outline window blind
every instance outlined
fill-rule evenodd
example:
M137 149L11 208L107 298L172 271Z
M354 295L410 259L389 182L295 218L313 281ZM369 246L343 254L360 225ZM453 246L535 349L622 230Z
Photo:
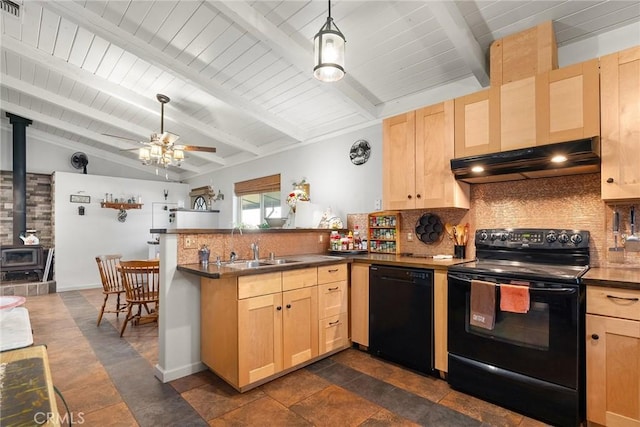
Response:
M280 174L271 175L235 183L234 186L234 192L236 196L241 196L251 194L271 192L280 191Z

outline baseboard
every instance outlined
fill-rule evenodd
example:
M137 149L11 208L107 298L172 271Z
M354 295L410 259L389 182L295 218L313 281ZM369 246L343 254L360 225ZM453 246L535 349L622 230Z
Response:
M184 366L170 370L165 370L161 368L158 364L155 365L154 370L154 374L161 382L165 383L203 371L208 368L201 362L197 362L192 364Z

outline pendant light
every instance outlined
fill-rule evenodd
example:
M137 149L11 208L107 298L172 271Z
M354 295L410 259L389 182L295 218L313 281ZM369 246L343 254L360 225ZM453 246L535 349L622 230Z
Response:
M329 0L328 5L328 16L326 22L314 38L314 77L320 81L329 82L334 82L340 80L345 74L344 64L345 60L345 45L346 41L344 36L333 22L331 15L331 1Z

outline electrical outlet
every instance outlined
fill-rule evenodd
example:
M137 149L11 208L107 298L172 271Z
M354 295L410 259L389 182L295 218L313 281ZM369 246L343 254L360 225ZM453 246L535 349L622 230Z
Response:
M376 199L374 202L374 209L378 211L382 209L382 200L380 199Z
M407 235L407 240L409 241L413 241L413 235L410 231Z
M321 233L319 236L319 243L323 243L323 236Z
M184 247L185 249L194 248L196 247L196 239L193 237L189 236L185 236L184 241Z

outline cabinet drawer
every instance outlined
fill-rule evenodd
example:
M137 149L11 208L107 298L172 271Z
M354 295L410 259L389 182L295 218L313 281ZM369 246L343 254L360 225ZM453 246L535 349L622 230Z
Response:
M339 315L324 319L319 321L319 333L320 337L319 348L319 355L333 350L342 348L348 345L348 317L347 313L341 313Z
M634 320L640 320L640 290L613 288L591 286L587 288L587 313L596 314Z
M317 267L311 267L309 268L299 269L282 272L282 290L285 291L306 287L315 286L317 283Z
M282 288L282 272L275 272L273 273L261 274L246 276L242 276L238 277L238 299L243 299L263 295L281 292Z
M330 283L322 284L318 286L319 300L319 318L322 319L348 312L348 290L347 281L341 281Z
M347 279L348 264L338 264L323 266L317 268L318 284L329 283L337 281L346 281Z

